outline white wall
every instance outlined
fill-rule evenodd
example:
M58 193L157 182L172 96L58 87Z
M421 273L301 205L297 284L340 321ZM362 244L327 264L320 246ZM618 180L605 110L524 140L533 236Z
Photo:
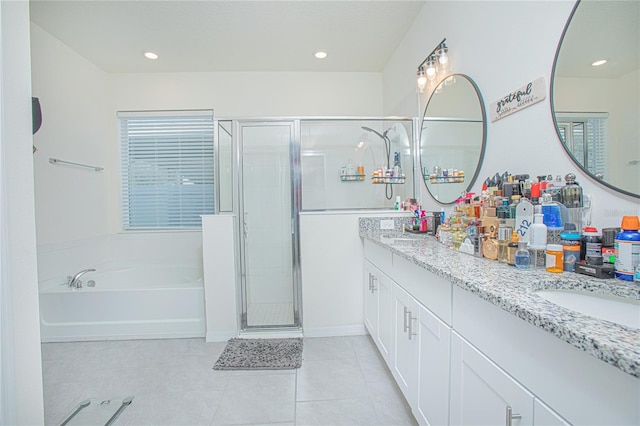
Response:
M33 91L41 100L43 108L43 125L35 140L38 151L35 161L38 242L46 244L86 238L120 231L119 192L119 153L116 112L132 110L195 109L214 109L215 117L351 116L380 116L382 112L381 73L318 73L310 72L106 74L38 26L31 23L33 74ZM48 163L49 156L106 167L103 172L64 166L55 166Z
M548 93L554 57L563 28L574 4L574 0L560 1L428 1L383 71L384 115L417 115L425 103L423 98L418 109L415 71L418 65L442 38L446 37L454 72L468 74L478 84L486 106L535 78L544 77ZM514 174L522 173L563 175L574 171L585 192L593 196L593 224L598 227L619 226L622 214L640 214L640 207L637 199L615 193L597 183L579 171L566 154L556 135L547 93L547 99L526 109L488 125L487 149L478 181L471 190L478 193L482 182L486 177L506 170ZM425 186L421 185L420 198L429 209L439 209L439 205L429 196Z
M37 284L33 179L33 171L29 42L29 18L28 1L2 1L0 5L0 172L0 243L0 304L0 424L25 425L43 424L44 420L42 375Z
M106 234L109 230L108 188L109 176L117 176L118 169L115 164L108 164L107 157L109 145L117 142L108 139L108 108L107 75L93 64L80 56L36 25L31 24L32 48L32 88L34 96L39 97L42 107L43 123L41 129L33 138L38 151L34 156L34 167L36 202L36 218L38 243L43 244L81 239ZM50 157L104 167L104 171L96 172L91 169L70 166L49 164Z

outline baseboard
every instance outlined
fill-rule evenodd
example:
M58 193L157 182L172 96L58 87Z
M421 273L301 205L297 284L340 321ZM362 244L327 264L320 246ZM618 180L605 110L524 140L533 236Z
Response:
M343 336L364 335L368 334L367 330L363 324L358 325L343 326L329 327L316 327L310 328L304 327L303 331L304 337L332 337Z
M234 337L238 337L238 332L235 330L231 330L229 331L225 331L207 332L205 338L205 342L225 342Z

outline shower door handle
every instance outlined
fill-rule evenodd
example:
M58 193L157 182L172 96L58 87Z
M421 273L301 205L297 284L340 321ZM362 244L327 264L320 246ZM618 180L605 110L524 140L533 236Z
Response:
M243 237L246 242L248 235L248 225L247 220L248 216L248 212L246 212L244 213L243 222Z

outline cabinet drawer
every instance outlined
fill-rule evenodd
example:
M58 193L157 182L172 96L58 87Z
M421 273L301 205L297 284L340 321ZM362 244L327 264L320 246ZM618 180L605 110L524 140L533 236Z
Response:
M364 239L364 252L365 258L378 268L383 272L387 274L391 271L392 263L392 256L391 251L383 247L382 247L367 239Z
M420 267L398 255L392 255L393 264L391 278L393 279L419 302L430 310L448 325L451 325L452 309L452 284L447 280L425 269Z

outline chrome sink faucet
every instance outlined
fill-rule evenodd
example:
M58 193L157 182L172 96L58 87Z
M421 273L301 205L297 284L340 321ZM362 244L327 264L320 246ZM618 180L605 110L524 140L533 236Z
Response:
M89 272L93 272L97 270L95 269L86 269L79 272L72 277L73 276L68 276L68 284L70 288L81 288L82 286L82 282L79 278L83 275Z

